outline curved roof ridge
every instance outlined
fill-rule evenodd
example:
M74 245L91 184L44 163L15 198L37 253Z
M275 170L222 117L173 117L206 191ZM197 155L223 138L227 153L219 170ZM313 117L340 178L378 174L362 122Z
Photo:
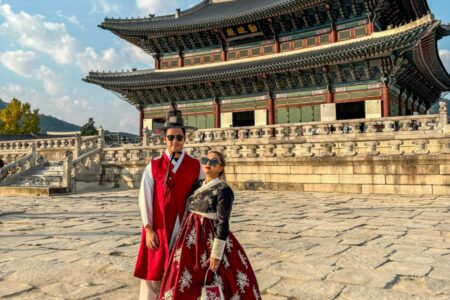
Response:
M331 58L341 60L345 53L358 56L363 52L372 51L374 56L379 55L378 51L391 51L398 47L393 41L400 43L407 41L410 45L425 32L435 25L435 21L429 21L425 18L416 22L414 27L405 25L400 28L389 30L389 34L378 34L365 39L363 38L349 42L335 43L328 47L321 47L288 52L282 55L270 55L262 59L242 62L238 61L229 62L219 66L215 65L205 66L200 69L190 69L180 68L177 72L165 70L166 71L143 70L141 76L136 73L114 73L108 74L91 72L87 77L83 79L84 81L101 85L116 86L121 84L118 78L125 78L126 84L135 85L143 84L142 80L157 85L169 82L177 84L187 78L194 80L221 77L237 73L250 73L260 71L265 72L272 68L287 70L293 65L301 64L305 66L319 65L331 59Z
M178 13L164 16L153 16L142 18L128 18L124 19L118 18L106 18L98 27L110 30L121 30L125 29L140 30L149 30L157 32L167 27L173 28L188 26L198 26L207 23L214 27L219 23L223 22L230 23L240 23L241 19L246 17L258 19L264 12L270 13L278 8L283 10L292 6L298 5L302 6L311 4L313 6L315 2L320 2L325 0L316 0L312 1L304 0L280 0L276 1L272 0L203 0L199 4ZM134 27L136 24L141 26Z

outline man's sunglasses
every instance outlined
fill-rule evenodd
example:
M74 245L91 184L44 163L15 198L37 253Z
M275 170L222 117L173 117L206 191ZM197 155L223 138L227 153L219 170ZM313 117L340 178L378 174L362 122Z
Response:
M207 164L212 167L214 167L219 164L220 164L219 160L215 159L209 159L206 157L202 157L201 160L201 164L205 165Z
M166 138L168 141L172 141L176 138L177 141L183 141L184 139L184 135L167 135Z

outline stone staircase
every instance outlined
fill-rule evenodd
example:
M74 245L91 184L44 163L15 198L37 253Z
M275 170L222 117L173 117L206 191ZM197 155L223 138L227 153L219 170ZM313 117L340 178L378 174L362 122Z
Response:
M20 174L9 179L0 185L0 195L4 194L13 195L49 195L57 193L63 193L68 191L67 187L63 187L63 161L57 161L55 162L47 162L39 164Z
M8 184L8 186L42 186L57 187L61 187L63 175L63 169L62 162L48 162L43 165L39 165L31 169L24 174L15 179L14 181Z

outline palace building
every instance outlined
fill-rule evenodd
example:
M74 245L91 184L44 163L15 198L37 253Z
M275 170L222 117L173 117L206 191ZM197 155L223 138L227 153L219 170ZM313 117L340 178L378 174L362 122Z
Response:
M188 125L200 128L224 128L232 126L253 126L273 124L424 114L443 92L450 90L450 77L438 56L437 41L450 33L450 27L433 18L426 0L204 0L192 8L182 11L177 9L174 15L128 19L106 18L100 27L109 31L143 49L155 60L155 70L133 70L129 72L91 72L84 80L112 91L140 110L140 128L155 129L163 125L169 101L175 101L182 110Z

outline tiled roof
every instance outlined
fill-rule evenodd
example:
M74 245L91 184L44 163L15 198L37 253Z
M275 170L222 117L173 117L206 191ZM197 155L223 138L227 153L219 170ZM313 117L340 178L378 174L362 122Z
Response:
M429 18L416 21L407 25L383 32L375 33L368 37L311 48L260 57L256 59L219 63L209 66L180 68L169 71L159 71L149 70L133 72L120 72L114 73L92 72L83 80L87 82L97 84L109 89L129 89L156 88L177 85L202 83L210 81L226 80L238 78L244 76L257 76L264 74L309 68L348 61L361 60L383 54L389 55L391 51L406 49L416 45L423 35L436 29L438 23Z

